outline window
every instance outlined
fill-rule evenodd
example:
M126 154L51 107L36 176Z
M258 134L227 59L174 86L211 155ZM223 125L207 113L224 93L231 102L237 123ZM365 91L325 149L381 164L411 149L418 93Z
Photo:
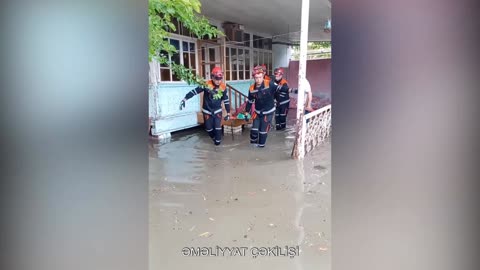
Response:
M227 81L231 80L231 75L230 77L231 71L231 63L230 52L230 48L226 48L226 64L225 62L226 68L226 75L225 80Z
M234 80L238 80L237 74L238 70L238 62L237 49L235 48L231 48L231 61L232 75L231 79Z
M237 59L238 65L238 79L240 80L244 80L244 58L243 49L238 49L238 61Z
M183 65L187 68L191 69L195 73L197 72L195 43L190 40L178 38L168 38L169 43L176 48L178 52L170 56L167 56L168 60L179 65ZM162 82L180 81L179 77L175 75L167 65L162 64L160 67L160 77ZM161 52L161 54L166 55L166 52Z
M273 74L272 59L272 54L270 53L265 53L267 57L266 63L267 67L267 73L269 74Z
M253 48L260 48L260 42L262 37L255 35L253 35Z
M184 25L175 18L174 19L173 17L172 22L175 26L175 31L168 29L168 32L175 34L181 35L184 36L192 37L194 36L187 28L183 26Z
M195 43L184 41L182 42L183 56L183 65L187 68L191 69L193 73L196 73L196 64L195 47Z
M244 51L245 61L245 65L244 63L245 69L245 79L249 79L251 77L250 62L250 50L246 49Z
M244 33L244 46L246 47L250 47L250 34L248 33Z
M227 47L226 50L225 77L226 81L237 80L247 80L251 79L252 66L253 67L264 64L267 66L267 72L269 75L273 73L274 68L272 64L273 58L271 51L261 50L254 50L248 49L241 47L236 48L232 47Z
M259 52L258 57L258 64L261 65L265 63L264 60L264 54L263 52Z
M206 48L202 47L201 48L201 63L205 63L206 61ZM202 74L201 74L204 79L206 76L206 72L205 68L200 69L202 70Z
M264 49L268 50L272 50L272 39L270 38L264 38L262 41L261 48Z
M253 48L263 49L268 50L272 50L272 40L271 38L267 38L255 35L253 35Z
M227 45L225 59L226 60L225 67L225 81L244 80L249 80L252 78L251 73L253 67L264 64L267 66L267 74L273 74L271 43L271 39L247 33L243 33L243 38L244 42L241 44L236 43ZM252 49L251 42L253 47L257 49Z

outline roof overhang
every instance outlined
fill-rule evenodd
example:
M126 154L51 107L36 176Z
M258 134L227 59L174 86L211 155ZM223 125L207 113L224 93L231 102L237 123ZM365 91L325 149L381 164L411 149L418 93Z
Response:
M300 38L301 10L302 0L271 0L267 1L249 0L199 0L202 4L202 14L208 17L218 20L232 22L244 25L247 28L263 33L268 33L276 37L273 41L294 42L298 42ZM327 20L331 18L331 4L330 0L310 0L309 25L309 41L331 41L331 34L324 31L324 26Z

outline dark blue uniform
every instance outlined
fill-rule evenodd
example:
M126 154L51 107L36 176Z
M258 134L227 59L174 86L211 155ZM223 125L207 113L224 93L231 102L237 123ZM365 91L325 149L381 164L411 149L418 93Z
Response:
M258 143L258 147L264 147L266 142L267 136L275 110L274 98L276 93L284 91L284 89L277 89L277 86L272 82L268 80L264 80L260 86L256 86L256 84L251 85L249 91L248 97L248 101L246 107L246 111L249 112L253 103L255 104L255 115L250 135L250 139L251 143ZM288 87L287 92L288 94Z
M221 142L221 134L222 108L221 103L223 102L225 106L227 113L231 112L230 111L230 105L229 98L227 94L226 87L223 83L218 86L216 86L211 80L207 82L207 87L198 87L190 91L185 97L187 100L200 93L204 92L202 109L204 120L206 130L216 145L219 145ZM217 97L221 90L223 92L219 98Z

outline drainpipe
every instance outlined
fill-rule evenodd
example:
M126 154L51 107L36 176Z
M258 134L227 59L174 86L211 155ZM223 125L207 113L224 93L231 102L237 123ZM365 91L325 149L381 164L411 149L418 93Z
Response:
M308 35L309 13L309 0L302 0L301 19L300 52L298 82L297 119L297 126L296 147L293 152L293 157L296 159L303 159L305 152L305 140L306 128L304 124L304 106L305 100L304 89L305 87L304 80L306 77L306 69L307 49Z

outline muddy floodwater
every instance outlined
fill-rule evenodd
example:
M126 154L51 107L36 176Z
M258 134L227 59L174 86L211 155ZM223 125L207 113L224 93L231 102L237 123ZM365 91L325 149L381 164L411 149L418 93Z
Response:
M150 202L149 257L151 270L182 269L234 270L241 269L268 269L272 270L295 269L331 269L331 154L329 141L318 147L301 161L290 159L294 137L292 129L281 132L270 130L265 148L255 148L249 144L249 129L245 129L241 135L225 134L221 145L215 147L205 131L201 127L172 134L170 143L161 144L154 139L150 140L149 151Z

